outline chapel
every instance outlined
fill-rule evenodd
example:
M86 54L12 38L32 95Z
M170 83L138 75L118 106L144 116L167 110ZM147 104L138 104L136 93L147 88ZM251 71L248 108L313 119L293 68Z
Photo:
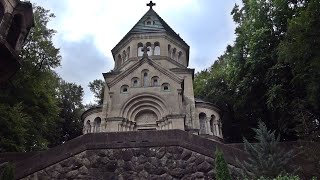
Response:
M193 82L195 69L189 68L189 55L190 47L154 10L155 3L151 1L146 5L150 8L142 17L111 51L115 62L114 69L109 72L103 74L105 82L103 105L91 108L84 112L81 117L84 123L83 132L85 134L89 133L110 132L151 130L164 130L177 129L214 139L223 140L221 119L219 108L210 103L201 100L194 97Z

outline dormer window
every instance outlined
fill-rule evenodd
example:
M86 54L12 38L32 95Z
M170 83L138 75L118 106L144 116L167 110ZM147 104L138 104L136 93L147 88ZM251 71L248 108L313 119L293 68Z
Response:
M145 25L152 26L150 25L154 25L154 22L150 17L146 19L148 20L145 21Z

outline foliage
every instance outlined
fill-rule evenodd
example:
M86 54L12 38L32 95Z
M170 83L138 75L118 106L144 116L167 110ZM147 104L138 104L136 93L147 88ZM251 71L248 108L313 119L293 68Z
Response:
M94 93L94 97L96 98L96 101L98 105L102 105L104 96L104 89L105 85L103 80L99 79L97 79L91 82L89 82L89 86L90 90Z
M227 164L225 161L223 153L217 147L215 154L215 162L216 178L218 180L231 180L230 172L229 172Z
M11 80L5 88L0 89L0 152L11 151L18 151L22 152L43 150L51 146L59 144L76 136L81 133L80 122L80 113L83 91L81 87L74 84L70 84L61 80L53 69L60 66L61 58L59 51L52 43L52 38L55 33L54 30L47 28L47 23L55 16L43 8L34 5L34 14L35 26L30 31L20 55L23 60L21 70Z
M56 125L56 137L51 142L50 146L55 146L72 139L82 134L82 128L83 124L80 118L83 111L83 107L82 100L84 92L82 87L73 83L69 83L63 80L59 80L58 95L60 112L59 115L59 120Z
M6 163L2 173L0 180L14 180L14 169L11 163L7 163L7 165Z
M278 132L282 140L294 140L299 139L319 141L320 137L320 94L320 71L320 54L318 50L320 45L320 22L319 18L320 8L320 2L316 0L291 0L287 1L279 0L270 0L253 1L243 0L242 8L236 5L231 13L237 26L235 31L236 37L235 44L227 46L225 53L218 58L210 68L196 74L194 86L196 96L220 106L230 117L229 121L234 128L223 136L231 142L239 142L241 135L253 141L254 133L250 128L255 127L259 119L267 123L268 127ZM234 134L239 129L242 134Z
M26 138L27 132L27 128L28 128L27 124L30 123L30 117L29 117L23 112L23 108L21 103L19 103L13 106L7 105L1 102L0 107L0 112L2 112L2 116L0 116L0 127L4 127L6 128L1 128L0 135L1 139L0 140L0 152L7 151L24 151L25 149L25 144L27 140Z
M54 47L52 43L52 38L54 31L46 27L49 19L54 16L47 11L40 7L34 7L35 27L31 29L28 37L21 53L21 56L23 60L21 69L12 80L11 84L6 89L1 89L0 98L0 107L15 107L16 110L7 112L5 108L1 108L0 113L1 123L8 125L15 125L11 129L6 126L1 126L0 132L7 132L2 139L9 140L6 136L17 136L22 138L6 141L4 147L1 151L31 151L45 149L49 143L48 140L53 138L51 137L55 129L54 125L59 116L59 110L56 89L58 85L58 79L56 74L52 69L56 67L60 64L61 57L59 55L59 50ZM11 124L13 119L19 119L16 124ZM21 136L17 131L20 131Z
M238 162L244 172L246 176L251 177L249 178L268 177L273 178L291 169L288 167L289 163L293 156L293 150L287 151L279 147L279 142L280 138L275 136L275 131L271 132L266 126L263 122L259 122L258 128L253 129L256 134L255 138L258 142L254 144L250 144L247 139L244 138L244 145L245 151L248 155L248 160L244 162Z

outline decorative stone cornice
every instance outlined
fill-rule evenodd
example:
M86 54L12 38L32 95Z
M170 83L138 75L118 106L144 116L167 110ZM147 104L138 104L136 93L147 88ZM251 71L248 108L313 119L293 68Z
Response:
M195 101L195 103L196 109L197 107L210 109L215 111L219 113L221 112L221 110L213 104L208 102L199 102Z
M90 115L95 113L99 113L102 112L102 106L96 106L91 108L90 108L84 112L82 113L81 118L83 120Z

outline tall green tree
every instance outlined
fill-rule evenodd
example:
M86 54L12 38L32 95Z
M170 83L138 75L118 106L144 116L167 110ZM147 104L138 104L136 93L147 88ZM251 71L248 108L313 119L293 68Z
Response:
M104 92L105 85L104 81L100 79L97 79L91 82L89 82L89 85L88 85L90 89L94 95L95 99L96 98L95 100L98 105L102 105L103 104Z
M81 120L81 114L84 108L82 103L83 97L83 93L84 95L83 88L79 85L74 84L76 83L69 83L61 79L59 82L58 92L59 108L60 108L59 119L55 126L56 126L55 130L51 133L55 134L54 139L50 140L50 146L55 146L72 139L82 134L82 130L83 124Z
M201 72L195 76L195 89L201 89L194 92L196 96L217 104L229 115L229 122L235 130L223 135L229 141L239 141L240 134L233 134L237 129L241 130L242 135L253 141L254 133L250 128L257 125L258 120L262 120L269 127L279 132L282 140L307 139L319 139L319 133L319 88L319 72L315 69L319 69L318 52L318 47L319 21L319 2L312 0L294 0L286 1L280 0L262 1L244 0L241 8L236 5L231 13L237 25L235 30L236 36L235 44L228 46L225 52L205 73Z
M287 34L281 43L278 49L279 59L281 63L289 64L291 68L292 78L290 82L291 88L291 97L287 104L290 111L290 115L294 121L298 124L296 128L299 137L303 139L314 140L320 140L320 125L319 121L320 117L320 59L320 36L319 38L320 30L320 2L316 0L310 0L307 6L302 9L299 13L299 16L294 17L289 21Z
M5 108L1 108L0 113L2 124L11 125L14 127L8 129L8 126L1 126L0 132L7 132L1 138L1 142L16 136L16 140L9 142L11 145L16 144L18 148L5 148L1 151L32 151L47 148L48 140L52 138L52 133L59 115L59 109L57 95L58 79L56 74L53 69L60 65L61 57L59 54L59 49L55 48L52 42L52 38L55 32L54 30L47 28L47 24L53 16L49 11L34 5L34 11L35 27L31 29L21 53L21 57L23 60L21 70L15 76L7 88L1 89L0 98L0 107L10 107L14 109L8 113ZM16 123L9 122L18 120Z

